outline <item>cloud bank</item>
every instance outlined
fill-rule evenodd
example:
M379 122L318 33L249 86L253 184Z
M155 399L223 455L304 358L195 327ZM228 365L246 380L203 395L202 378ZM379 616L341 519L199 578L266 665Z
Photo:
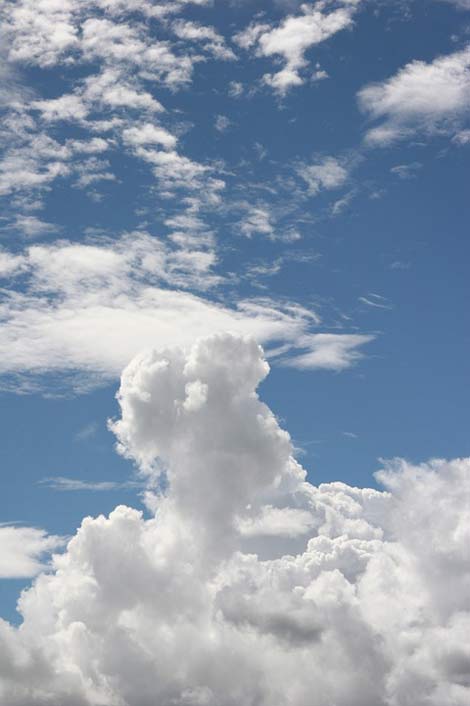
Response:
M121 417L110 424L118 440L118 452L134 460L149 485L145 499L149 517L125 505L115 509L109 517L86 518L64 553L54 557L54 571L40 575L18 601L24 623L18 628L0 622L0 701L11 706L224 706L289 704L299 706L464 706L469 701L470 557L470 460L434 461L417 467L400 460L388 465L377 475L385 490L351 488L341 482L312 486L294 456L290 438L255 391L269 370L261 350L251 339L219 334L199 341L187 353L179 349L139 354L123 372L119 394Z

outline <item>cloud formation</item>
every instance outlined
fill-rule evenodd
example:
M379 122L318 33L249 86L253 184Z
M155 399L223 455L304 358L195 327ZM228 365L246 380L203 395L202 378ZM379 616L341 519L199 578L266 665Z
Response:
M348 178L349 174L348 165L335 157L326 157L312 163L304 163L298 166L298 173L308 186L308 191L311 196L315 196L323 189L330 190L338 188L344 185Z
M191 247L183 237L183 247L174 247L140 230L112 240L103 236L83 242L57 241L51 244L33 245L19 252L0 251L0 278L10 282L11 288L4 293L0 306L1 353L0 374L21 375L22 379L48 372L59 371L79 374L77 385L87 385L117 377L124 366L140 349L151 346L157 338L160 346L175 344L187 346L199 335L206 335L222 330L252 335L273 348L273 355L283 355L282 361L294 365L300 353L299 366L340 370L353 364L360 356L360 348L372 339L368 335L343 333L327 334L314 333L320 322L316 312L294 303L262 299L236 299L232 307L204 294L222 281L214 272L215 256L211 249ZM3 377L3 383L8 386L8 378ZM19 384L16 376L13 385Z
M369 143L377 145L387 145L398 140L422 134L427 135L440 134L457 136L468 122L470 115L470 47L448 55L438 57L429 63L417 60L412 61L387 80L366 86L358 92L359 107L372 119L380 124L369 129L366 138Z
M306 3L301 5L301 14L289 16L275 27L265 23L253 22L246 29L235 36L235 41L246 50L254 49L256 55L260 57L281 57L285 64L281 70L271 74L267 73L263 77L263 81L279 94L284 95L292 88L304 84L305 78L301 72L309 65L305 55L310 48L323 42L338 32L352 26L352 18L361 0L347 0L339 3L337 7L331 7L331 3L327 2ZM326 74L317 70L316 77L324 78Z
M59 537L48 535L44 530L31 527L26 527L14 525L0 525L0 578L31 578L46 568L43 561L50 553L63 545L64 541Z
M269 370L259 347L249 339L220 335L197 342L188 353L175 349L138 355L123 373L119 395L122 416L111 425L119 440L119 451L136 462L150 486L145 500L151 517L121 505L107 517L86 518L63 554L54 556L54 571L39 576L18 602L24 621L19 629L0 622L0 697L8 706L155 706L237 706L244 704L308 706L463 706L468 703L470 603L469 542L470 460L436 461L418 467L398 460L377 474L385 490L357 489L338 482L313 486L293 456L292 442L255 390Z

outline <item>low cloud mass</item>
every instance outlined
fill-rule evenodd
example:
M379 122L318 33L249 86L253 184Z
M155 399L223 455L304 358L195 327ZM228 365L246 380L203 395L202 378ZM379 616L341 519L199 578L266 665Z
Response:
M19 629L0 621L0 703L6 706L356 706L467 706L470 696L470 516L470 460L434 461L417 467L400 460L387 465L377 476L384 490L354 488L338 482L315 486L306 481L306 473L294 458L290 437L255 391L269 369L260 347L252 340L226 334L202 339L187 352L177 349L138 355L123 372L118 398L122 416L109 424L118 439L118 452L133 460L147 486L144 513L130 507L118 506L109 517L86 518L64 553L55 555L51 572L40 574L18 600L23 621Z

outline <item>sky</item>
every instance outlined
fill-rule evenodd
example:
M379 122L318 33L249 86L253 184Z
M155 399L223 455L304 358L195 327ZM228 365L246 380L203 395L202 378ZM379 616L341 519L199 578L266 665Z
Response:
M299 3L295 0L4 0L0 5L0 408L2 463L0 511L0 701L8 706L251 706L465 706L469 697L470 654L463 639L470 622L470 523L468 193L470 134L470 5L469 0L346 0Z

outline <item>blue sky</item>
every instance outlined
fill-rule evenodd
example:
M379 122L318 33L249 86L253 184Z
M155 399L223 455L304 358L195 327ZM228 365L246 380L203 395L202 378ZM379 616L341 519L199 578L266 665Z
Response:
M290 434L311 483L341 481L359 487L377 487L373 474L384 458L403 457L411 462L469 456L468 414L469 346L468 307L468 167L470 143L470 20L468 1L273 2L74 2L16 0L2 4L3 48L0 57L0 105L2 109L0 268L2 290L0 352L2 459L0 522L14 526L43 528L49 535L72 536L84 516L110 512L119 502L140 508L142 484L131 461L118 455L106 421L120 414L115 397L121 370L141 348L191 345L197 336L228 330L253 336L264 346L272 371L261 387L261 395ZM30 576L0 579L0 614L12 620L19 588L28 583Z

